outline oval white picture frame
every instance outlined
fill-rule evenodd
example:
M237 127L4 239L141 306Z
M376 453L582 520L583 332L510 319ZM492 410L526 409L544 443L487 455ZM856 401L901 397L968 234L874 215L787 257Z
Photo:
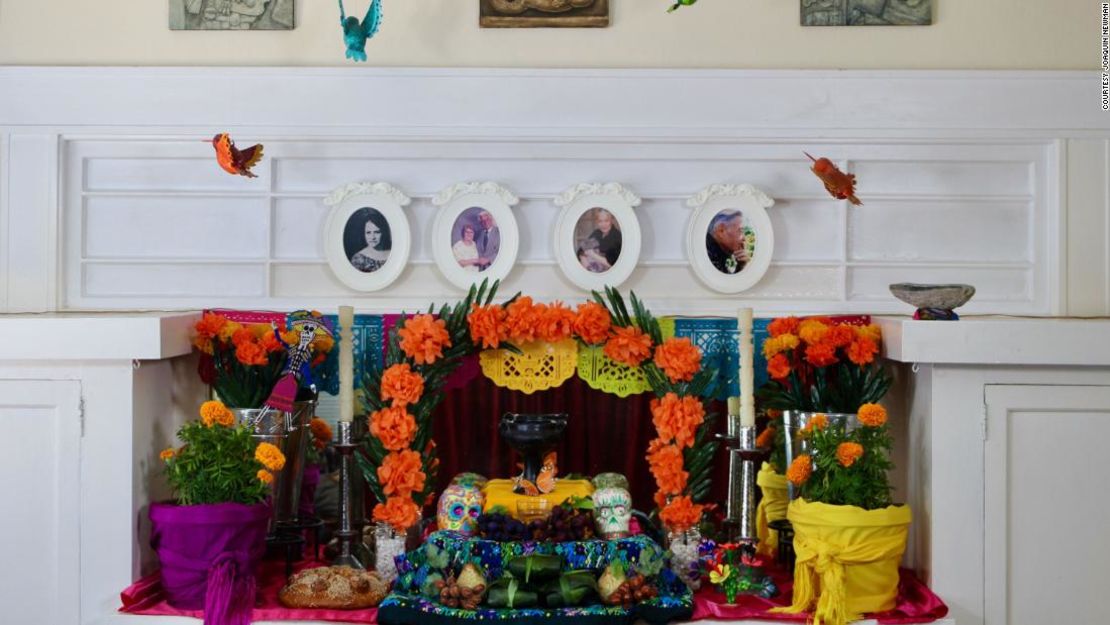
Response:
M629 278L636 267L641 249L641 228L633 207L640 205L641 199L629 189L618 183L580 183L568 189L554 199L554 204L562 208L556 222L554 234L554 255L565 277L577 287L590 291L603 289L607 286L617 287ZM615 219L621 234L621 248L616 261L608 270L596 273L587 269L580 261L577 254L576 228L580 219L589 211L596 208L606 209Z
M381 290L395 281L407 265L411 247L411 230L404 207L411 203L411 199L391 184L383 182L349 183L335 190L325 198L324 203L331 208L324 226L324 249L326 258L333 273L343 284L358 291L369 292ZM384 217L389 226L391 242L390 252L383 265L374 271L362 272L353 265L344 244L344 234L348 223L356 213L364 208L375 209Z
M439 208L434 221L431 245L434 260L442 275L456 287L466 290L475 284L487 279L491 281L505 279L515 265L519 249L519 229L512 209L520 200L510 191L496 182L467 182L456 184L443 190L433 198L432 203ZM454 248L455 244L462 242L456 240L456 224L465 213L474 212L474 216L469 220L476 229L476 239L481 239L481 234L477 231L483 229L477 215L484 211L489 213L493 220L497 246L491 262L483 269L472 271L462 266ZM479 258L487 259L489 255L476 251ZM469 257L464 260L475 260Z
M706 188L686 201L686 205L694 210L687 227L686 240L687 253L693 270L700 280L711 289L724 293L738 293L753 287L766 273L770 265L774 247L773 228L766 209L774 205L774 200L757 188L749 184L735 185L716 184ZM744 227L753 231L755 251L745 266L735 273L729 274L715 266L711 260L707 240L711 222L722 211L739 211Z

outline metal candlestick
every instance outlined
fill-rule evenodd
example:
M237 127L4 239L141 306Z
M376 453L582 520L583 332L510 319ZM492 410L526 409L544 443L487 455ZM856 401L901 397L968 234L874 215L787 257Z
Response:
M353 506L352 486L353 454L356 446L352 441L352 422L341 421L338 425L338 434L339 442L334 446L340 455L339 482L339 529L334 533L338 541L339 552L332 565L347 566L357 569L364 569L365 565L353 554L356 540L361 541L361 530L357 527L361 519L354 519L356 512Z
M738 530L737 541L753 545L759 541L756 529L756 463L763 455L762 451L756 448L756 426L749 426L740 428L737 447L730 449L730 463L734 460L740 467L738 485L736 486L738 502Z

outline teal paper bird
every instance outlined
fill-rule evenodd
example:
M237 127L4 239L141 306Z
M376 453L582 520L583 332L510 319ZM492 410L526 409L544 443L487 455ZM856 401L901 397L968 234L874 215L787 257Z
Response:
M673 12L682 6L689 6L695 4L698 0L677 0L666 12Z
M355 17L346 17L342 0L338 0L341 16L341 24L343 29L346 48L346 58L364 62L368 59L365 51L366 41L377 33L381 23L382 15L380 0L372 0L365 16L361 22Z

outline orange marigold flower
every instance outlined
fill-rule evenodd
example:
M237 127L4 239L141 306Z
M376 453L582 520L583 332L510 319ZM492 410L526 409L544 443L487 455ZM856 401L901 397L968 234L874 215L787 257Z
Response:
M421 375L413 371L407 363L392 365L384 371L381 378L380 398L384 401L392 400L393 407L402 407L418 402L424 391L425 381Z
M795 317L783 317L772 320L768 326L768 331L771 337L777 337L786 334L796 334L800 323L799 319Z
M256 335L250 328L244 327L240 327L231 335L231 343L237 347L245 343L251 343L256 342Z
M650 409L653 416L653 423L661 439L665 442L674 441L679 448L689 447L693 445L697 429L704 421L705 412L702 402L696 397L690 396L680 397L671 391L661 398L651 400Z
M541 308L540 313L539 327L536 334L540 339L551 343L555 343L570 338L573 334L573 328L576 317L574 312L562 303L557 301L548 306Z
M388 497L385 504L377 504L373 511L373 517L375 521L389 523L397 532L402 533L415 524L419 518L420 510L416 503L408 497Z
M259 343L252 342L244 342L238 345L235 350L236 358L240 363L250 366L263 366L269 364L269 356Z
M881 342L881 328L875 324L870 324L865 326L856 326L855 329L857 336L870 339L877 344Z
M217 425L228 427L234 425L235 419L234 414L220 401L211 400L205 402L201 405L199 413L205 426L210 427Z
M774 443L775 435L776 431L774 427L769 425L757 436L756 443L756 448L770 448Z
M789 481L796 486L800 486L806 482L812 475L812 458L808 455L804 454L795 458L787 470L786 476Z
M311 344L312 350L317 354L326 354L331 352L335 344L334 338L326 334L318 334L316 338L314 338Z
M684 496L672 499L660 512L660 519L669 530L673 532L684 531L691 528L700 522L703 512L703 506L694 503L690 497Z
M417 426L415 419L403 406L393 406L375 412L371 415L369 427L370 433L381 441L386 450L397 451L408 448L416 436Z
M255 453L255 459L259 461L265 468L271 471L279 471L283 469L286 459L283 453L274 444L263 442L257 446Z
M224 316L213 313L204 313L202 317L195 326L198 337L203 337L209 339L218 336L223 327L228 321Z
M500 305L479 306L473 303L471 311L468 316L468 324L472 341L478 346L484 349L496 349L508 336L508 330L505 322L507 314Z
M843 442L838 445L836 455L839 464L844 467L851 467L858 459L862 457L864 450L860 444L853 442Z
M412 450L404 450L387 454L377 472L378 479L384 493L388 496L395 496L407 497L413 493L424 489L426 476L422 469L422 463L420 454Z
M444 348L451 346L451 340L446 328L446 322L442 319L435 319L429 314L423 314L414 316L404 321L403 326L398 330L399 344L402 350L406 355L414 360L417 365L431 364L442 357Z
M801 434L806 435L810 434L815 430L824 430L828 425L828 417L823 413L819 413L812 416L801 430Z
M873 403L867 403L859 407L858 414L858 420L864 425L870 427L882 427L887 421L888 415L886 410L883 406Z
M322 419L315 417L310 420L309 427L314 439L318 441L329 441L332 439L333 435L332 429L328 423Z
M848 346L847 354L850 361L861 367L874 361L875 356L878 352L878 347L871 339L864 337L860 337Z
M616 362L632 367L637 367L647 358L651 355L652 338L635 327L615 327L603 350L605 355Z
M509 338L514 344L523 345L535 341L540 321L540 312L534 304L532 298L527 296L523 296L518 298L506 307L506 325Z
M175 457L176 451L172 448L166 448L160 452L159 456L162 461L167 461Z
M821 343L823 344L812 344L806 347L805 358L807 362L817 367L825 367L837 363L838 361L835 348L829 344Z
M653 501L659 509L665 508L669 496L662 491L657 491L653 497Z
M585 302L578 306L573 328L576 335L585 343L589 345L594 345L604 342L608 336L611 326L611 318L607 308L595 302Z
M676 445L655 443L649 447L649 453L647 457L651 472L660 490L666 494L671 495L680 494L686 487L688 476L688 472L683 469L683 455L681 449Z
M830 330L828 325L821 319L811 318L802 321L799 326L798 335L800 339L810 345L814 345L823 343Z
M274 479L273 474L265 469L260 469L256 475L259 480L264 483L269 484L273 483Z
M286 350L286 347L279 341L275 332L269 327L267 331L258 337L258 344L267 354Z
M655 364L660 367L672 383L691 380L701 367L702 351L695 346L688 337L669 338L656 348L654 358Z
M853 327L847 324L836 324L830 328L825 340L830 344L837 348L845 347L851 343L856 339L856 333Z
M197 336L193 337L192 343L195 348L199 351L209 355L214 355L214 348L212 338L203 336L198 334Z
M284 341L287 345L294 346L298 345L300 340L300 332L296 330L281 330L280 332L282 341Z
M232 342L234 335L244 328L238 322L228 321L220 330L217 336L218 336L219 340L225 343Z
M785 379L792 371L788 358L783 354L777 354L768 361L767 368L768 373L772 379L779 380Z

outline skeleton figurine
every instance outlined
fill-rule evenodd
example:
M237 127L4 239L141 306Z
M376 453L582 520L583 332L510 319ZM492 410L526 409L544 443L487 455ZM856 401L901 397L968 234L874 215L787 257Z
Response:
M609 487L596 490L593 495L594 511L598 533L602 537L608 540L613 540L628 537L632 510L631 494L623 488Z
M478 516L482 513L484 497L480 489L472 481L462 483L453 483L446 488L438 500L437 513L437 519L438 529L457 532L466 536L470 536L476 533Z

